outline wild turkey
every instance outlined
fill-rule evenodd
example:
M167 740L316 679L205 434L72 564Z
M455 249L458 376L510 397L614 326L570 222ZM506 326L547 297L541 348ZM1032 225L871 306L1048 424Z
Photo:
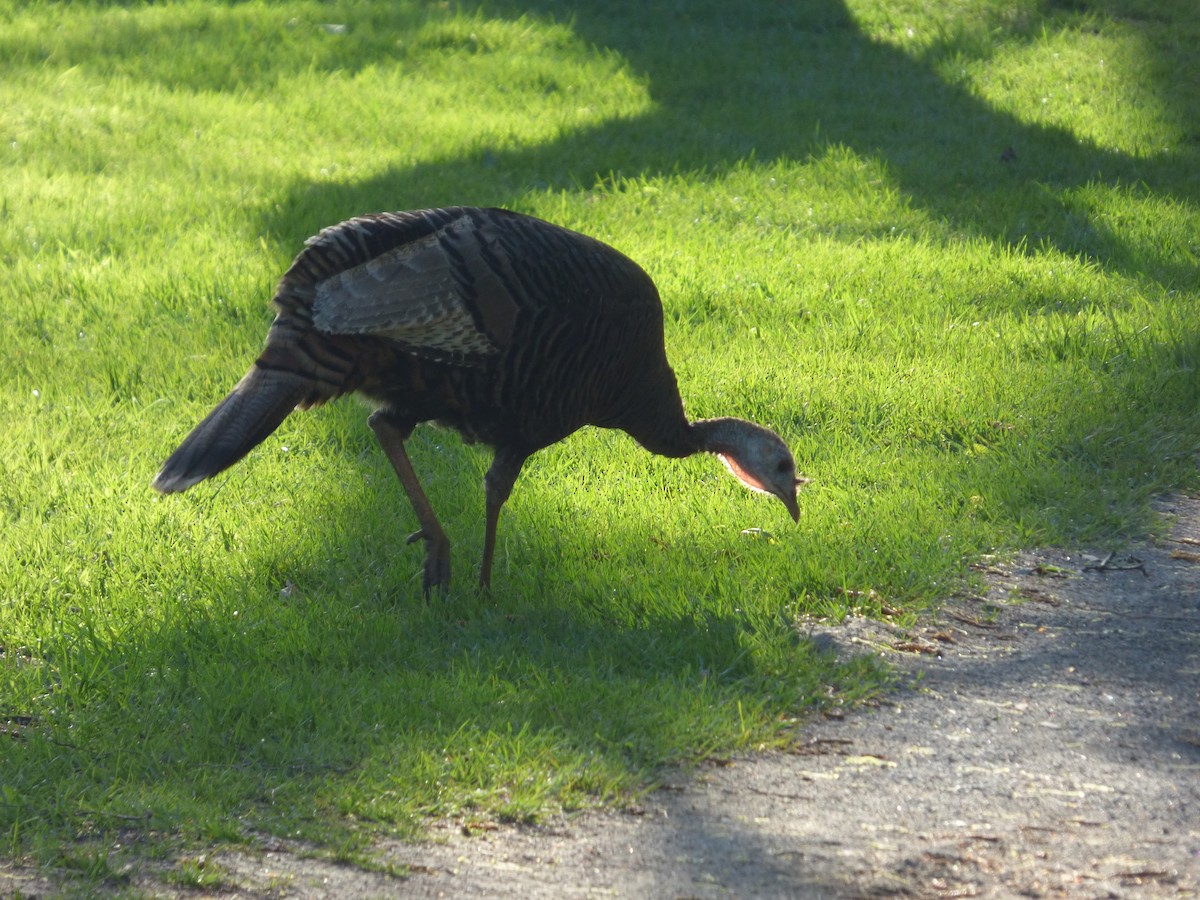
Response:
M413 470L404 445L416 425L430 420L458 430L466 441L491 444L496 454L485 477L486 519L480 585L489 587L499 512L528 456L587 425L622 429L652 453L681 458L702 451L717 454L743 485L776 496L798 521L797 476L790 450L772 430L733 417L688 422L664 348L662 307L654 283L637 264L602 242L537 219L504 210L460 207L362 216L326 229L310 239L281 280L273 301L277 312L263 351L245 376L166 461L152 484L163 493L179 492L229 467L271 434L294 408L310 408L347 393L360 392L377 407L368 421L408 495L421 528L408 539L427 542L423 587L446 589L450 578L449 542Z

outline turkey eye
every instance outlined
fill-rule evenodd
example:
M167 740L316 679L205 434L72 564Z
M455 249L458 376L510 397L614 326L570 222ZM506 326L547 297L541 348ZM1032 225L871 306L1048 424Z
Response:
M777 466L777 471L780 473L784 473L790 470L790 464L785 460L781 460Z

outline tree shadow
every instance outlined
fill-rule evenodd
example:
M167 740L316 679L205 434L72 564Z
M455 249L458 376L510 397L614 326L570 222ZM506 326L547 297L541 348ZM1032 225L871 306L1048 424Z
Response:
M1196 282L1195 261L1176 248L1138 244L1093 213L1084 189L1099 182L1196 203L1200 182L1178 178L1200 161L1200 116L1189 102L1191 91L1147 53L1147 69L1161 98L1188 127L1192 145L1136 156L1102 147L1063 128L1026 122L991 106L942 74L959 41L952 34L918 58L866 36L842 2L750 5L617 2L598 7L553 0L501 1L488 7L489 14L516 18L523 15L570 22L575 34L593 46L618 53L647 83L656 107L648 113L565 134L551 142L513 149L478 147L461 157L396 167L358 184L300 181L265 214L263 230L293 250L302 236L327 223L313 217L437 203L507 203L536 188L586 189L608 177L651 177L679 171L707 173L714 178L740 164L806 159L842 145L860 156L878 159L906 197L954 236L978 236L1019 249L1047 248L1091 259L1126 275L1148 276L1168 287ZM1047 3L1039 13L1007 24L1010 34L1030 42L1074 9L1135 18L1146 14L1134 0L1100 0L1094 3ZM1016 186L1041 186L1034 206L1015 204ZM453 186L432 196L427 185Z
M255 560L253 584L231 572L205 584L194 607L185 599L171 615L124 642L114 663L110 648L74 655L94 666L85 689L93 699L60 734L49 726L31 738L54 757L47 771L14 771L14 784L70 779L103 748L123 747L124 770L118 780L104 764L91 769L105 797L94 814L97 823L154 816L155 827L221 830L221 822L253 820L263 830L328 816L333 830L343 827L333 810L347 794L361 816L416 829L411 805L360 795L360 786L433 804L426 814L504 815L505 801L536 810L543 801L521 795L530 778L559 783L551 802L605 795L623 777L647 783L662 759L689 760L708 752L708 724L758 700L768 682L783 708L798 713L798 702L841 677L832 664L802 664L809 652L791 635L797 657L794 673L766 672L746 649L744 620L732 612L700 611L694 615L645 607L626 617L609 610L583 615L577 598L527 592L486 599L469 589L429 603L394 583L395 570L420 560L390 561L386 571L370 571L371 552L353 553L354 575L326 561L297 561L289 546ZM339 523L316 517L311 539L319 545L345 538ZM57 811L67 826L78 813L69 803ZM63 663L54 653L45 664Z

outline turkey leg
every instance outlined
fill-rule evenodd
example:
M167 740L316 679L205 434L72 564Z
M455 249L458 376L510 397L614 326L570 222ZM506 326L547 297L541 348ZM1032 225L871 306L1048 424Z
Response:
M399 425L383 411L375 411L368 421L406 492L421 528L407 539L409 544L419 539L426 540L427 550L423 580L423 594L427 597L435 586L444 594L450 583L450 544L422 488L405 449L404 442L411 435L412 427Z
M502 506L509 496L528 454L512 450L500 449L496 453L491 466L485 477L486 512L484 549L479 578L480 588L485 591L490 590L490 581L499 513Z

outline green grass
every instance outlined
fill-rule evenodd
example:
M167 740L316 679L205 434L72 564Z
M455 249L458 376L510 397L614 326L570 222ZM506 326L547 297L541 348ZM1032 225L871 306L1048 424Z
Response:
M1150 496L1200 487L1200 197L1200 14L1193 3L1126 0L730 4L491 2L480 8L423 2L192 2L151 5L0 3L0 525L0 834L4 851L120 883L105 842L119 834L146 854L270 833L309 839L339 858L353 858L374 833L416 834L427 815L531 820L551 810L630 800L666 765L788 740L806 711L878 692L887 674L867 664L839 668L797 636L797 617L924 607L956 589L979 554L1059 541L1113 546L1151 532ZM713 459L658 460L615 433L585 431L531 460L503 514L492 600L475 597L487 453L430 428L417 433L411 453L454 543L456 588L444 603L420 600L420 550L402 544L415 519L353 401L292 419L235 470L180 497L159 498L148 487L159 462L244 372L265 335L273 284L308 234L355 213L453 203L508 205L608 239L650 270L665 297L668 347L692 415L745 415L778 428L811 478L798 528L776 503L744 493ZM186 860L174 869L181 884L220 880Z

